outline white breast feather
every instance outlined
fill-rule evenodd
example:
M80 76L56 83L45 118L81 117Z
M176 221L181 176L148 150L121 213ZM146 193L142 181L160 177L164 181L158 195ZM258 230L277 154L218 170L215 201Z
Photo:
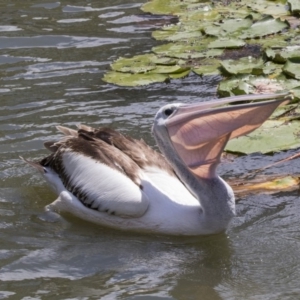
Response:
M195 206L199 207L200 205L199 201L194 197L184 185L176 176L172 176L165 171L156 167L146 167L145 172L153 184L164 194L169 198L173 200L170 200L179 204L190 206Z

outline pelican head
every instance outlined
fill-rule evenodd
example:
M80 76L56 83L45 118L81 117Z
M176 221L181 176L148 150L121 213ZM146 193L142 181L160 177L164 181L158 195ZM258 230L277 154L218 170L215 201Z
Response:
M193 104L169 104L161 108L156 115L153 127L153 134L160 148L171 162L175 160L182 163L196 176L202 178L216 178L216 168L220 161L221 154L229 139L241 136L249 133L259 127L273 112L278 106L285 102L290 100L290 96L287 92L280 94L256 95L239 96L226 98L218 100ZM227 104L239 102L233 106Z

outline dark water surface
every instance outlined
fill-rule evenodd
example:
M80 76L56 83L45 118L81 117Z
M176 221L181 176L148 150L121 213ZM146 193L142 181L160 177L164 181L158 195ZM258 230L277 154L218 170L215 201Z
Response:
M44 214L44 207L56 198L41 177L19 159L19 154L30 159L43 157L46 153L42 142L60 137L54 126L61 124L71 126L82 123L94 126L109 125L135 137L142 137L153 145L150 130L154 114L162 105L172 102L188 102L208 100L214 96L218 78L203 79L193 76L166 84L159 84L133 89L117 87L104 83L101 78L109 66L110 62L120 56L131 56L149 51L157 42L151 39L151 31L165 21L142 14L139 8L143 1L137 2L132 0L120 1L66 1L54 2L38 0L19 1L0 1L0 97L1 101L0 124L1 181L0 190L0 299L211 299L300 299L300 240L299 225L300 205L298 192L248 196L241 199L237 206L238 214L225 234L207 237L187 238L154 236L120 232L99 227L72 217L57 219ZM226 163L219 169L224 176L239 176L293 152L266 157L256 154ZM271 169L266 173L298 173L300 168L296 161Z

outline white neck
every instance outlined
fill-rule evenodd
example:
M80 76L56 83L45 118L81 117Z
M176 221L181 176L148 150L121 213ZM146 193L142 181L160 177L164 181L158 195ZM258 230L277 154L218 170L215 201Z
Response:
M235 203L233 191L229 185L224 180L218 176L214 178L206 179L197 177L192 173L190 171L182 161L169 141L164 138L162 140L154 131L155 138L159 147L168 160L172 165L177 175L190 191L199 201L202 209L201 219L202 226L206 227L214 232L225 230L229 222L235 216Z

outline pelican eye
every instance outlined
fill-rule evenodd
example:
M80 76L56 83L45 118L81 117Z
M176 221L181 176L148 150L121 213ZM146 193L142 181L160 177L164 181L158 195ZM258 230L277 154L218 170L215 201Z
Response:
M174 111L175 110L171 108L167 108L164 112L165 115L168 116L172 115L172 114Z

